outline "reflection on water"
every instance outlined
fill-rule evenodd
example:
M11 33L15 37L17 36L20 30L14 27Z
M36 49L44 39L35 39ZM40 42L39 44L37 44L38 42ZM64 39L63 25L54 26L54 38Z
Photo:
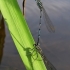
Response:
M24 14L25 2L25 0L23 0L22 4L23 10L23 14Z
M2 58L3 54L3 51L5 39L5 29L4 20L1 14L0 15L0 65L1 63Z

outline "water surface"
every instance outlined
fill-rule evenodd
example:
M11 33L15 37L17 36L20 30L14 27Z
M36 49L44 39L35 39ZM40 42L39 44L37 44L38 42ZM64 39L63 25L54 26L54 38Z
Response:
M50 62L54 65L57 70L70 70L70 13L69 15L70 11L70 0L52 0L54 1L50 0L42 0L42 1L47 12L55 28L55 33L49 33L47 29L46 28L44 21L42 21L41 34L41 48L43 49L44 53ZM4 46L3 51L3 56L1 65L4 66L8 66L14 68L18 68L18 70L23 70L24 68L23 64L18 53L12 40L7 27L5 24L5 30L6 34ZM39 19L40 13L38 8L34 0L26 0L25 9L25 17L27 21L28 25L35 40L36 42L37 38L37 33L38 35L37 30L38 32ZM19 4L22 10L22 0L18 0Z

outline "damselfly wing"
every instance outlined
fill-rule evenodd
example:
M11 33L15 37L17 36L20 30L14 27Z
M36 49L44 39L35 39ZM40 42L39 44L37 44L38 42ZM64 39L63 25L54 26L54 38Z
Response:
M49 32L55 32L55 30L54 26L51 21L43 5L41 1L39 0L35 0L37 4L38 8L39 6L40 11L42 11L45 22L47 28Z

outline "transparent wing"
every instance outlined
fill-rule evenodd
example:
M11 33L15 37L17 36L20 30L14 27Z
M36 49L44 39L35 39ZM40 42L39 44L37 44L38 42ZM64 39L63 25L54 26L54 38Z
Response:
M44 62L47 69L48 70L56 70L56 69L50 62L46 57L43 52L41 48L38 46L36 46L36 47L42 58Z
M45 9L43 8L45 7L42 7L43 15L45 22L47 28L49 32L55 32L55 30L54 26L51 21Z

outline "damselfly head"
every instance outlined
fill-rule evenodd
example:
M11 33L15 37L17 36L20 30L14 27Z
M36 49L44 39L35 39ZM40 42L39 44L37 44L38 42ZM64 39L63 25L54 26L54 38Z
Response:
M37 5L42 12L42 10L43 6L41 1L40 0L36 0Z

